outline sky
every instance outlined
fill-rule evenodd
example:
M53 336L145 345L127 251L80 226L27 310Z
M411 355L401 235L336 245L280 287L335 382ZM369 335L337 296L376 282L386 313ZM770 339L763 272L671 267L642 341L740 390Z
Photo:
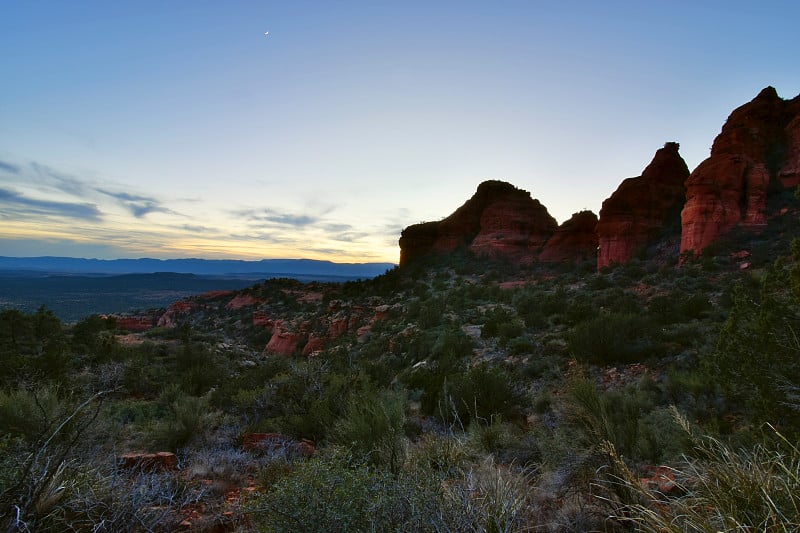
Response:
M0 255L111 258L305 258L347 262L398 262L400 231L407 225L444 218L465 202L485 179L502 179L532 193L560 223L584 208L596 212L624 178L638 176L664 142L677 141L690 170L708 156L711 144L730 112L771 84L784 99L800 95L800 1L543 1L469 0L339 1L71 0L0 0Z

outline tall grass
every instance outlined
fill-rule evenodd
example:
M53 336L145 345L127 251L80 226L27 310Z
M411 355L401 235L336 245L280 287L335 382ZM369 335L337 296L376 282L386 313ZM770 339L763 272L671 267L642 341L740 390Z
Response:
M712 436L693 436L688 423L675 409L674 414L678 422L691 437L694 447L693 457L687 457L684 466L674 469L676 488L673 492L682 493L680 497L669 497L647 490L620 459L611 445L606 448L614 459L613 473L605 483L604 499L614 507L613 519L634 524L641 531L666 532L771 531L787 532L800 530L800 450L771 425L769 442L759 443L748 449L735 449ZM625 494L627 498L612 498L608 494Z

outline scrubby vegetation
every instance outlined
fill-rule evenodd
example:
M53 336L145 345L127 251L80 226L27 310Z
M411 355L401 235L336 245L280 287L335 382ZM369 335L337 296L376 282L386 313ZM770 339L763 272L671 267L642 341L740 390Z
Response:
M238 309L226 307L232 296L207 297L200 309L179 316L175 325L131 336L112 320L92 315L75 324L63 324L45 307L33 313L0 311L0 358L6 370L0 380L0 517L8 531L166 531L175 529L251 531L647 531L794 530L800 527L797 439L800 435L800 274L800 244L789 245L782 233L785 255L776 261L766 257L743 271L722 253L677 266L637 260L596 274L590 265L521 268L460 255L427 261L363 282L307 285L288 280L269 280L242 291L258 303ZM293 356L264 353L276 320L289 330L304 332ZM174 467L121 467L123 455L132 452L176 452ZM305 345L326 335L326 342L303 356ZM269 329L253 316L271 319Z

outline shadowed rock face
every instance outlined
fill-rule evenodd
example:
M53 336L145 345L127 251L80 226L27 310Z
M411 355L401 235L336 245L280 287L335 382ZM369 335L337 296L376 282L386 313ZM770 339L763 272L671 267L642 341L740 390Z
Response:
M472 198L444 220L413 225L403 230L400 240L401 255L399 264L406 265L426 255L447 253L464 247L479 255L497 258L506 258L521 262L531 262L536 259L544 244L557 228L557 223L538 200L532 199L529 192L519 189L508 183L500 181L488 181L481 184Z
M686 203L682 213L681 252L697 253L738 225L755 230L763 228L767 222L767 197L771 186L790 188L800 184L800 95L791 100L782 100L773 87L766 87L750 102L733 111L713 143L710 156L695 169L687 181Z
M641 176L624 180L613 194L603 202L596 230L598 241L598 269L613 263L623 263L633 258L637 251L650 245L663 236L665 229L674 223L676 235L678 218L685 196L684 182L690 174L685 162L679 154L679 143L669 142L657 151L651 163L646 167Z
M595 258L597 251L598 242L595 230L599 218L592 212L587 210L573 214L571 218L562 224L548 240L538 258L542 262L578 262Z

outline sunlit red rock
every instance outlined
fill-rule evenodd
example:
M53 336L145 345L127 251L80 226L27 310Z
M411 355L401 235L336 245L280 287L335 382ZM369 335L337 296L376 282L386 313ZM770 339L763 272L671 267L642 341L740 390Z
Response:
M685 199L685 181L689 175L688 167L679 153L679 143L669 142L657 151L651 163L647 166L639 177L625 179L611 196L603 202L596 228L598 243L598 269L613 263L623 263L633 258L638 251L645 248L663 236L670 226L674 226L676 235L678 231L678 218Z
M777 187L795 187L800 181L800 96L788 101L780 98L774 88L768 86L752 100L732 112L713 144L710 156L695 169L687 181L686 203L682 213L682 229L681 252L698 253L721 236L738 226L757 231L766 226L767 218L767 201L773 185Z
M279 320L275 322L272 336L265 349L265 353L276 355L291 356L296 352L301 340L305 338L301 333L294 331L285 328L285 321Z

